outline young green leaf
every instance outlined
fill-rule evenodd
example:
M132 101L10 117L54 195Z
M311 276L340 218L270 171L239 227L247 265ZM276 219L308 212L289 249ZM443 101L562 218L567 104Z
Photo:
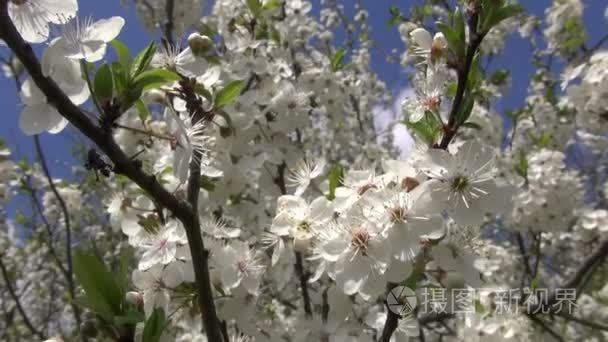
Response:
M342 69L344 65L343 62L344 59L346 54L346 50L344 49L340 49L332 56L331 61L331 67L333 72L338 71Z
M247 4L252 13L254 17L258 17L262 9L262 4L260 0L247 0Z
M146 70L149 66L156 51L156 44L152 41L144 50L137 55L132 64L130 71L130 77L134 78L136 77Z
M262 9L265 11L273 11L273 10L281 8L281 7L283 3L281 0L268 0L263 4Z
M132 82L134 87L140 87L144 91L157 88L168 83L181 80L180 76L175 73L165 69L153 69L142 72L134 78Z
M130 53L128 47L123 43L118 40L114 39L111 43L115 51L118 58L118 62L123 66L123 70L125 71L130 70L130 66L131 60Z
M113 94L113 83L112 70L108 64L104 64L98 69L93 83L95 95L98 99L108 99L112 98Z
M214 103L216 109L223 107L230 104L234 102L245 88L246 84L244 81L236 80L238 81L233 81L228 84L216 94Z
M120 290L114 279L114 275L108 271L105 265L95 256L77 250L74 256L74 273L79 283L84 290L86 295L86 301L96 312L106 319L112 317L112 315L121 313L121 306L123 299L123 295Z
M438 119L436 115L431 112L427 111L422 119L416 122L405 121L406 126L410 129L415 136L419 138L423 141L430 146L437 142L440 133L442 128L442 124Z
M144 327L142 335L142 341L151 342L159 342L166 323L165 312L160 308L156 308L150 316L146 321Z
M328 200L333 200L335 197L335 192L336 188L342 185L344 175L344 171L342 165L336 164L330 169L329 176L329 192L326 196Z
M146 104L140 99L135 102L135 107L137 110L138 116L140 119L143 124L150 116L151 115L149 110Z

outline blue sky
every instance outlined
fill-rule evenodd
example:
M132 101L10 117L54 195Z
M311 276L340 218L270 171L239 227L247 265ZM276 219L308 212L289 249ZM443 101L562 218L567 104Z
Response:
M376 43L372 56L372 64L373 68L394 94L407 87L407 79L401 66L386 62L386 57L395 47L400 53L404 48L396 28L386 26L389 18L388 9L391 5L397 6L405 12L411 5L423 1L389 0L363 0L369 12L372 29L372 38ZM514 34L509 38L505 52L493 62L494 68L505 67L511 70L512 86L504 98L498 105L499 110L519 107L526 94L529 78L533 71L530 59L529 45ZM118 0L79 0L81 16L91 16L96 19L117 15L124 17L127 23L118 39L124 42L134 51L138 51L147 45L153 37L141 27L136 18L133 3L123 7ZM32 160L34 156L33 139L22 134L16 125L20 110L18 93L12 80L0 78L0 104L3 109L3 123L0 127L0 137L8 142L15 156ZM59 135L42 134L41 138L53 175L57 177L67 177L70 173L71 165L76 162L72 157L71 146L75 140L81 138L76 131L72 128ZM585 20L592 45L608 32L608 25L604 17L606 1L590 0L586 3ZM541 16L546 8L550 5L551 0L521 0L528 12ZM0 48L0 55L7 57L9 52L4 48ZM313 0L313 6L318 8L319 0ZM355 1L345 0L345 4L351 4ZM347 13L352 14L352 8Z

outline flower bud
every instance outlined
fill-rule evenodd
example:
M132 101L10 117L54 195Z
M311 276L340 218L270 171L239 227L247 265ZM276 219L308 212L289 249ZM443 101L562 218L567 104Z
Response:
M138 306L143 304L143 299L142 295L138 292L132 291L130 291L126 293L125 298L126 296L126 301L131 304L136 305Z
M201 57L205 55L212 49L213 45L213 41L207 36L200 35L200 34L195 32L191 34L188 38L188 43L191 50L194 55Z

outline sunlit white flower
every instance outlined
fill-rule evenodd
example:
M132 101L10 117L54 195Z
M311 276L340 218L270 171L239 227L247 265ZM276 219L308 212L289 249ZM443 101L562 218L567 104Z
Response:
M180 223L174 220L172 220L157 232L149 232L148 235L140 245L145 250L139 262L139 269L143 271L148 269L154 265L159 264L165 265L175 260L178 244L185 244L187 241L184 230Z
M443 92L447 78L447 74L442 69L438 68L428 67L422 77L416 78L414 80L416 96L412 97L407 97L403 100L402 105L403 110L408 116L408 121L414 123L421 120L427 112L436 115L440 115L440 111L442 102Z
M161 308L167 313L170 303L170 290L176 287L182 283L181 274L175 262L165 267L164 265L157 264L145 271L137 270L133 272L132 278L134 286L145 294L143 295L144 305L144 310L146 317L152 314L155 308Z
M227 289L235 288L242 284L250 294L256 294L258 290L260 281L264 268L261 259L261 255L254 250L250 249L246 243L238 241L224 246L213 251L213 259L220 271L220 275L222 283Z
M101 60L105 54L106 50L107 44L117 37L125 24L125 20L121 17L116 16L107 19L103 19L95 22L89 17L81 21L77 18L66 24L62 35L55 44L63 51L65 56L69 58L78 60L83 59L89 62L95 62Z
M301 196L306 190L310 184L312 180L318 177L323 173L325 165L325 161L313 162L305 159L298 162L295 168L291 169L287 177L288 186L296 188L294 195L297 196Z
M440 209L447 210L450 216L460 225L475 225L480 224L487 213L499 214L510 210L513 187L497 185L496 178L495 156L494 151L490 150L475 142L467 142L459 148L455 155L443 150L429 150L430 162L423 166L423 170L432 180L431 185L433 201Z
M29 79L23 83L20 94L22 102L25 106L20 116L19 122L19 126L24 133L30 135L34 135L47 131L52 134L60 133L67 125L68 121L50 104L49 104L46 97L33 82ZM64 59L58 46L54 40L45 51L41 62L42 70L45 75L52 78L74 104L79 105L87 101L90 95L90 92L86 82L81 75L80 66L78 62Z
M349 171L343 180L343 185L335 189L335 198L333 202L334 207L337 212L343 212L347 210L361 199L365 195L369 192L376 191L382 185L383 179L380 177L376 177L375 173L370 171Z
M391 251L389 241L383 235L380 227L364 220L354 218L322 227L315 231L319 242L315 245L314 252L316 258L326 261L331 265L328 272L345 294L350 295L357 293L361 295L371 295L379 293L379 287L384 286L385 282L384 274L389 266L391 258Z
M173 163L173 170L176 175L182 182L186 181L188 174L190 161L193 160L202 165L207 165L207 155L213 142L209 129L210 123L206 120L200 120L193 125L190 120L182 120L176 112L171 110L172 114L167 114L167 119L176 127L176 142Z
M295 248L302 251L308 247L313 236L313 232L316 227L322 227L328 223L333 217L333 210L330 202L324 196L320 196L308 205L305 200L300 197L289 195L283 195L278 200L277 215L274 219L271 226L270 231L279 236L288 236L294 239Z
M77 0L10 0L8 3L8 14L18 31L26 41L33 43L40 43L46 41L49 35L49 23L57 24L61 24L66 22L75 15L78 9L78 5Z
M399 241L399 243L391 244L393 251L393 257L400 261L411 261L417 253L423 239L439 239L443 233L443 220L438 211L433 212L430 194L427 185L422 185L409 192L399 191L399 189L383 189L369 196L363 211L364 216L371 222L382 228L390 241Z
M188 77L198 77L204 75L208 69L208 64L205 58L197 57L192 51L190 46L183 50L180 49L179 45L174 46L165 47L153 57L152 65L165 68L176 71L182 75Z

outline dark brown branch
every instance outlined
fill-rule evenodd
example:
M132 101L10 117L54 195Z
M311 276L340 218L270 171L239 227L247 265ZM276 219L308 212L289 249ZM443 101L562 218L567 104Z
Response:
M296 271L299 277L300 285L302 293L304 308L307 317L312 318L312 311L308 289L308 276L304 270L302 254L299 252L295 252L296 259L296 263L295 265Z
M174 0L166 0L165 7L165 12L166 18L163 29L164 38L168 46L166 47L174 46L173 34L174 26L173 18L174 14Z
M295 251L296 263L295 265L296 271L299 277L300 284L305 313L308 318L312 317L312 309L308 287L308 275L304 268L302 254L299 252ZM284 175L288 165L284 162L277 167L277 177L273 180L278 187L283 195L287 194L287 190Z
M553 330L546 322L539 318L534 315L528 314L527 313L527 317L542 328L545 331L554 338L558 341L563 342L564 342L564 340L561 335Z
M391 338L391 337L398 325L399 316L390 310L387 311L387 316L381 337L380 336L379 342L389 342Z
M467 48L464 64L457 67L457 78L458 80L456 93L449 116L448 123L444 128L444 134L438 147L445 150L457 132L460 123L456 120L463 104L464 97L467 87L468 79L473 60L478 49L483 39L484 35L477 32L477 23L479 14L477 10L472 16L469 21L469 28L471 33L469 42Z
M581 264L581 265L571 277L558 288L563 289L577 289L577 295L580 290L583 282L597 267L603 263L608 255L608 239L601 242L591 255L588 256ZM529 308L528 314L547 312L547 310L551 311L552 307L558 302L557 291L553 290L548 294L546 301L540 303L536 306Z
M581 325L589 327L595 329L604 331L608 331L608 326L603 324L594 322L578 317L566 312L561 312L556 314L564 319L575 322Z
M222 327L216 313L210 279L208 261L209 255L209 251L205 248L201 232L198 211L198 202L200 190L201 166L200 164L203 157L201 151L195 150L192 155L189 167L189 176L187 188L187 200L191 208L195 213L190 220L184 223L189 243L193 264L199 266L194 268L196 281L199 286L199 290L198 303L203 314L203 320L208 339L219 342L223 340L227 342L228 336L223 336ZM186 107L191 116L191 122L192 126L202 121L210 123L213 117L213 113L205 112L202 106L202 102L195 93L195 80L183 79L180 83L182 95L186 103Z
M15 301L16 307L18 311L22 317L24 323L30 331L40 339L44 340L46 339L42 332L38 331L33 325L24 310L20 302L19 298L17 294L12 286L11 281L6 268L2 260L3 255L0 254L0 268L2 275L4 281L7 289L13 300Z

